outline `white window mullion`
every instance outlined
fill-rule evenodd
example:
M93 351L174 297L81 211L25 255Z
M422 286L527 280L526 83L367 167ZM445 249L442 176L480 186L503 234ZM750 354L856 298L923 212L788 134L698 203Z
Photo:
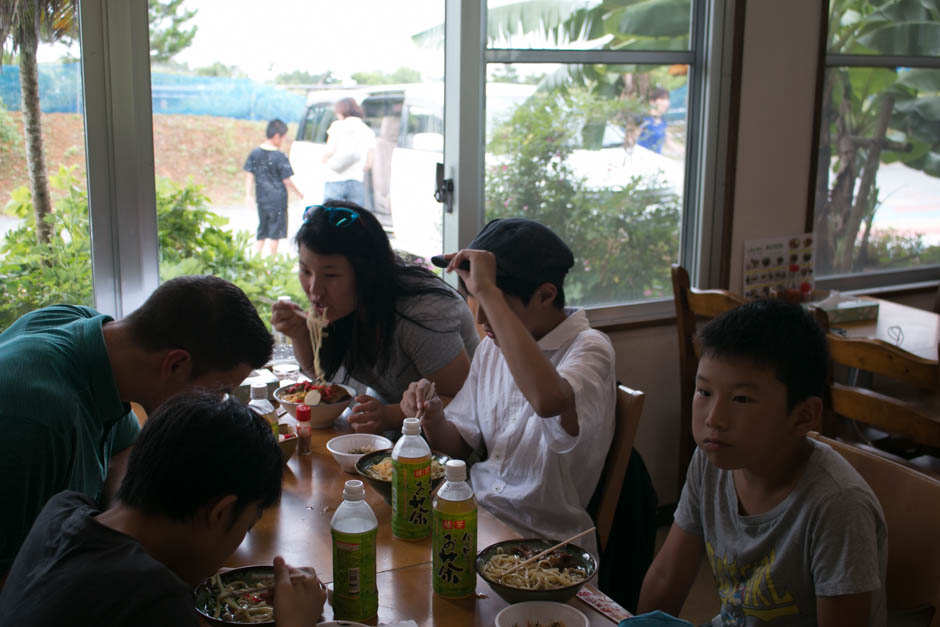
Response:
M148 5L146 0L80 0L79 11L85 114L85 128L95 305L100 311L121 318L140 305L159 283L150 84Z

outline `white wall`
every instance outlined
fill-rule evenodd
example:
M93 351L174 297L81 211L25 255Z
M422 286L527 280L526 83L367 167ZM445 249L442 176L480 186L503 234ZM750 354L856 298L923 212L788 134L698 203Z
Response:
M783 3L778 0L747 0L746 11L733 229L730 288L741 293L743 241L804 232L813 134L813 119L821 0L803 0ZM617 355L617 376L624 384L644 391L647 396L636 444L650 471L661 505L677 501L678 429L680 402L678 391L678 347L675 327L671 325L610 333Z

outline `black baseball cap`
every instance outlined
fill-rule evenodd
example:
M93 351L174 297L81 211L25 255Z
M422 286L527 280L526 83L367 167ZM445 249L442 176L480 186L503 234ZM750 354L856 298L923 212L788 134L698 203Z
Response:
M507 276L537 285L548 282L562 287L565 276L574 263L573 252L551 229L536 221L523 218L505 218L490 220L466 248L491 251L496 259L498 276ZM449 262L442 256L435 256L430 260L438 267L446 268Z

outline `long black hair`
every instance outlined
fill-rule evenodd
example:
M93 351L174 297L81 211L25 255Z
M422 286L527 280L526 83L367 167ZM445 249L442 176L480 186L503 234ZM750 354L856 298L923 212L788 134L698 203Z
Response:
M403 299L422 294L438 294L450 298L460 298L458 294L427 268L407 263L392 250L387 234L373 214L355 203L330 199L319 208L310 208L295 238L299 250L301 246L319 255L342 255L350 262L355 274L356 309L350 314L330 324L320 350L320 361L326 379L332 379L341 365L346 367L347 377L366 365L383 365L388 359L397 316L424 327L422 323L401 313L399 304ZM359 218L339 224L327 209L336 207L352 209Z

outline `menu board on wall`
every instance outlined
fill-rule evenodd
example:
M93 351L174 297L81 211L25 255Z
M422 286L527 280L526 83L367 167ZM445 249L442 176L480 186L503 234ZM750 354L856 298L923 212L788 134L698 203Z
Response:
M752 299L771 297L772 291L780 292L788 287L788 282L795 281L797 285L789 287L799 289L802 284L808 283L810 291L814 285L815 267L815 244L813 233L757 240L749 240L745 242L743 277L745 298Z

